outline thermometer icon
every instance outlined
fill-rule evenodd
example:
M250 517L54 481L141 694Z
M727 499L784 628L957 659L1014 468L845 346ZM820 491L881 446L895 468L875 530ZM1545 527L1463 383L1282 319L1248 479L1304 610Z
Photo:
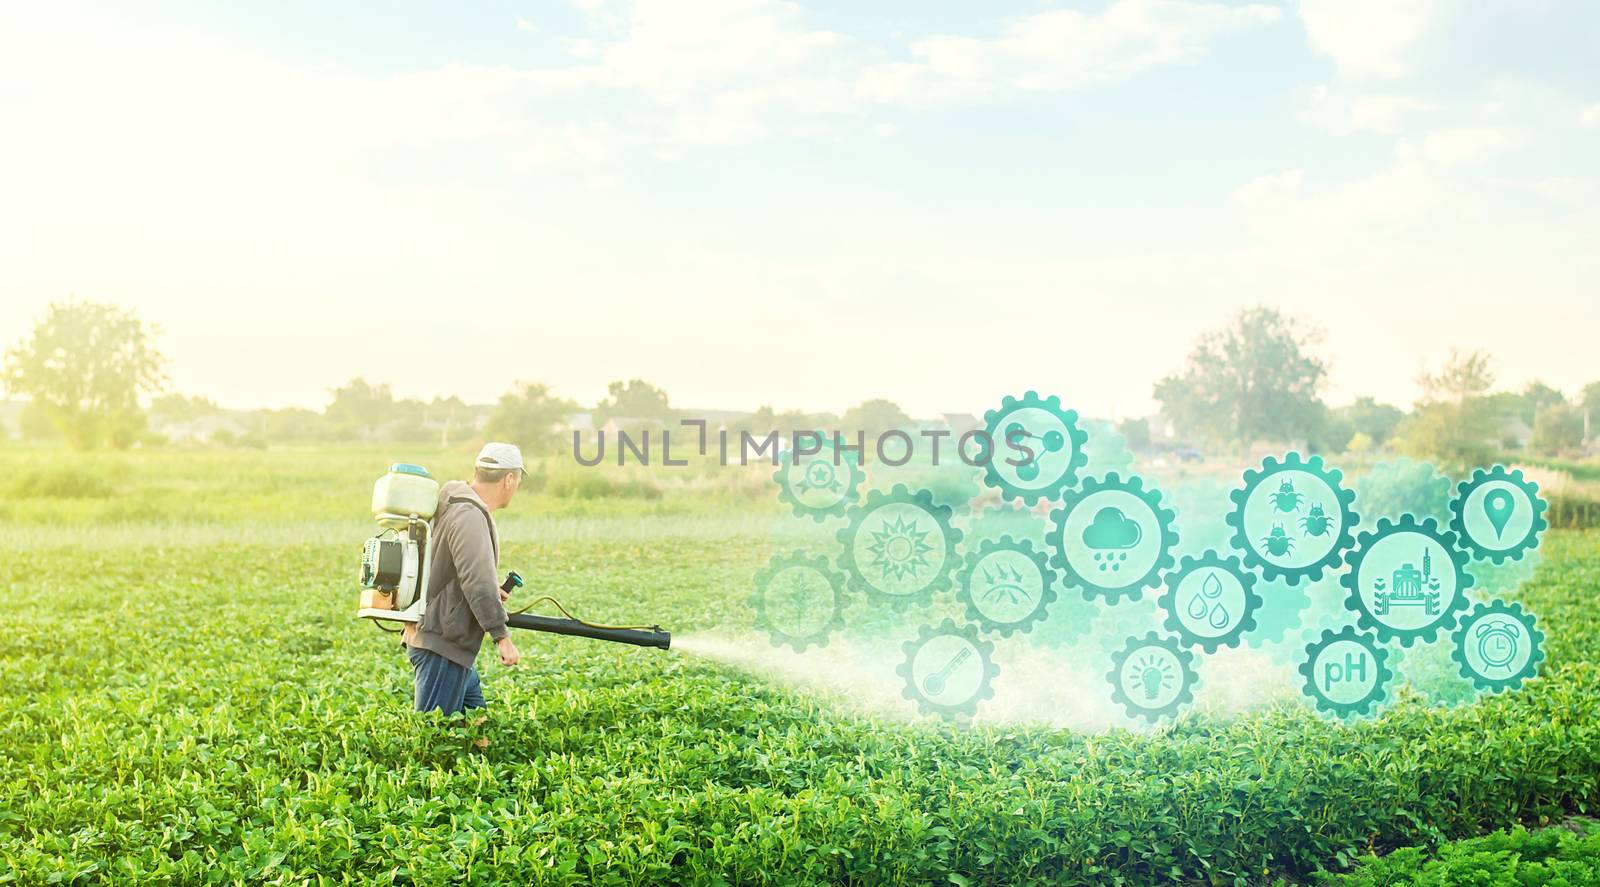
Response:
M937 696L945 690L948 678L952 672L969 658L971 653L971 647L962 647L947 663L943 668L925 678L922 685L925 692L928 696Z

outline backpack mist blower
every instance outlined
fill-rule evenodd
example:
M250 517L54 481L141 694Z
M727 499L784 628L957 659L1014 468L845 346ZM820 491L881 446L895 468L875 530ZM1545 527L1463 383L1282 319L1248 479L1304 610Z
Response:
M432 521L437 505L439 485L421 465L395 463L374 487L371 512L382 531L364 544L359 577L362 589L357 617L371 619L382 628L387 623L417 623L426 611L429 568L432 557ZM511 627L667 649L672 636L657 625L605 625L577 619L552 597L544 596L509 615L507 624ZM555 618L529 614L525 611L547 601L566 618ZM508 594L524 585L521 576L512 571L500 588Z

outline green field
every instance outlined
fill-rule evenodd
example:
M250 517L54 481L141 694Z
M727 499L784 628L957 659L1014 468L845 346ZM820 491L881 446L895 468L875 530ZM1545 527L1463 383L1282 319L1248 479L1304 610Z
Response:
M134 453L90 458L33 450L0 451L0 834L0 883L934 883L1298 883L1364 854L1593 815L1600 801L1600 531L1551 532L1542 565L1516 596L1541 617L1550 641L1544 673L1520 691L1449 709L1406 698L1375 720L1338 724L1285 701L1228 719L1193 713L1157 731L1087 733L1023 724L966 726L882 717L697 657L522 633L523 664L511 671L481 659L491 710L475 728L411 714L408 664L393 639L351 617L369 486L394 454L352 450ZM689 478L659 497L617 486L591 494L552 475L545 491L518 501L503 520L504 561L590 619L658 619L679 635L748 632L750 575L769 557L772 508L755 481ZM441 469L470 455L426 454Z

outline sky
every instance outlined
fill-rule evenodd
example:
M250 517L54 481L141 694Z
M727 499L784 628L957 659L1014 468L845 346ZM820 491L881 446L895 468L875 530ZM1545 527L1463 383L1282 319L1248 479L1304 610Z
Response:
M331 388L359 375L404 395L490 402L520 379L590 404L616 379L641 377L664 387L679 408L839 410L870 397L892 398L914 415L982 410L1032 388L1093 415L1117 418L1151 413L1153 382L1180 369L1196 338L1250 305L1272 305L1319 331L1330 404L1367 394L1405 406L1417 397L1416 377L1456 346L1490 351L1503 387L1540 379L1569 393L1600 377L1596 234L1600 234L1600 6L1575 0L1402 0L788 3L771 0L698 0L212 4L155 0L136 4L6 3L0 18L0 346L19 343L50 303L76 298L124 305L158 326L173 388L236 408L325 405Z

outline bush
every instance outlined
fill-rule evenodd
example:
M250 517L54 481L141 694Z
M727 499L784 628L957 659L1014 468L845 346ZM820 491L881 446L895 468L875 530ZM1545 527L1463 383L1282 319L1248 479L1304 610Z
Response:
M1600 501L1581 493L1558 492L1548 496L1549 507L1546 513L1546 518L1552 528L1600 528Z
M618 475L605 469L574 467L552 471L544 483L544 492L551 496L585 500L615 498L652 500L661 498L662 492L645 477Z
M70 499L102 499L111 497L114 492L112 485L102 475L103 468L75 467L63 465L28 469L18 474L12 481L9 488L10 495L17 498Z

